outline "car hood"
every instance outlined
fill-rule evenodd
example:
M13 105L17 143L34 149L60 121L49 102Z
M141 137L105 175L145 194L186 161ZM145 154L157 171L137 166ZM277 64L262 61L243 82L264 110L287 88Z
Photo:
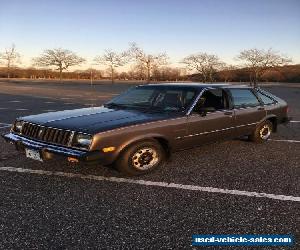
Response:
M95 107L79 109L45 113L41 114L28 116L20 118L22 120L49 127L79 131L88 133L93 134L116 128L148 122L160 120L169 118L175 116L170 114L160 113L149 113L143 112L136 110L124 110L107 108L103 107Z

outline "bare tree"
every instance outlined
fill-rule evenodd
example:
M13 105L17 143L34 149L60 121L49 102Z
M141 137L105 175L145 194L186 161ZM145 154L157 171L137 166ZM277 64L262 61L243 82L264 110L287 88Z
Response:
M11 44L13 45L9 48L6 48L4 52L0 53L0 60L3 60L6 66L7 70L7 78L10 78L11 68L15 66L15 63L18 63L20 59L20 54L17 52L14 44Z
M156 55L148 54L145 53L142 49L138 47L136 43L132 43L130 48L129 50L129 54L136 60L138 64L145 67L147 71L147 81L150 82L151 80L151 72L154 67L158 68L159 66L168 64L167 63L168 57L166 54L167 53L160 53Z
M201 74L203 82L207 82L208 79L211 83L214 79L214 74L218 69L222 67L224 63L220 61L220 60L217 55L204 53L200 52L200 53L190 55L184 58L181 63L185 64L189 70L195 70L199 73Z
M224 80L226 82L231 81L235 78L236 74L236 70L239 69L235 66L230 64L225 64L224 62L224 64L220 70L218 74L220 78Z
M118 53L108 49L109 50L105 50L104 54L100 56L96 56L94 60L95 62L99 64L103 64L109 67L109 70L111 78L112 83L114 82L115 76L116 71L115 73L116 68L123 66L128 62L128 53L126 52Z
M78 65L86 61L85 60L85 59L76 55L75 53L69 50L60 48L56 48L58 49L51 49L45 50L41 56L33 59L35 65L48 67L49 66L53 66L57 67L56 70L59 70L60 82L62 79L62 74L63 70L67 70L70 66L73 66Z
M181 77L181 72L179 68L169 67L163 67L159 68L154 68L153 71L153 79L157 81L178 81Z
M143 80L147 79L147 70L143 64L138 63L133 65L132 65L129 71L128 72L129 75L131 79L136 80Z
M272 68L276 68L285 65L293 61L291 59L272 50L271 48L267 50L266 50L254 48L252 49L244 50L238 55L237 59L245 62L244 66L248 67L250 70L250 85L252 81L253 82L253 86L257 86L257 82L265 71L268 69Z

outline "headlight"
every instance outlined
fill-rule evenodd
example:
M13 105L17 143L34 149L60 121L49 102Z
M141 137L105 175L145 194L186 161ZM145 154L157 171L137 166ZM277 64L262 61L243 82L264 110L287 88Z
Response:
M88 149L92 141L93 137L91 135L85 134L77 134L75 137L74 141L74 145L73 146L80 148Z
M14 123L13 130L15 132L20 133L22 129L23 125L23 121L17 121Z

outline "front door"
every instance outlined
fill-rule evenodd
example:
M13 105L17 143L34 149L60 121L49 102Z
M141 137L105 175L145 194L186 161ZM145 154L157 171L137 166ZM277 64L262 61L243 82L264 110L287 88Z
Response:
M188 133L185 138L188 143L193 146L197 146L206 143L233 137L235 136L234 121L234 113L232 109L230 109L229 100L227 93L221 89L210 89L203 92L198 102L191 113L188 117L187 121L188 127Z

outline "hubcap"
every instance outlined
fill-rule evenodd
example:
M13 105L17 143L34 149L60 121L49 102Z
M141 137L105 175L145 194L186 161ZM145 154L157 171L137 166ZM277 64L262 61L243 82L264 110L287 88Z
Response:
M260 135L261 139L265 140L269 138L271 134L271 130L269 126L268 125L264 125L260 130Z
M158 155L155 149L153 148L141 148L143 149L139 149L132 157L132 163L134 167L140 170L146 170L152 168L158 161L159 160Z

